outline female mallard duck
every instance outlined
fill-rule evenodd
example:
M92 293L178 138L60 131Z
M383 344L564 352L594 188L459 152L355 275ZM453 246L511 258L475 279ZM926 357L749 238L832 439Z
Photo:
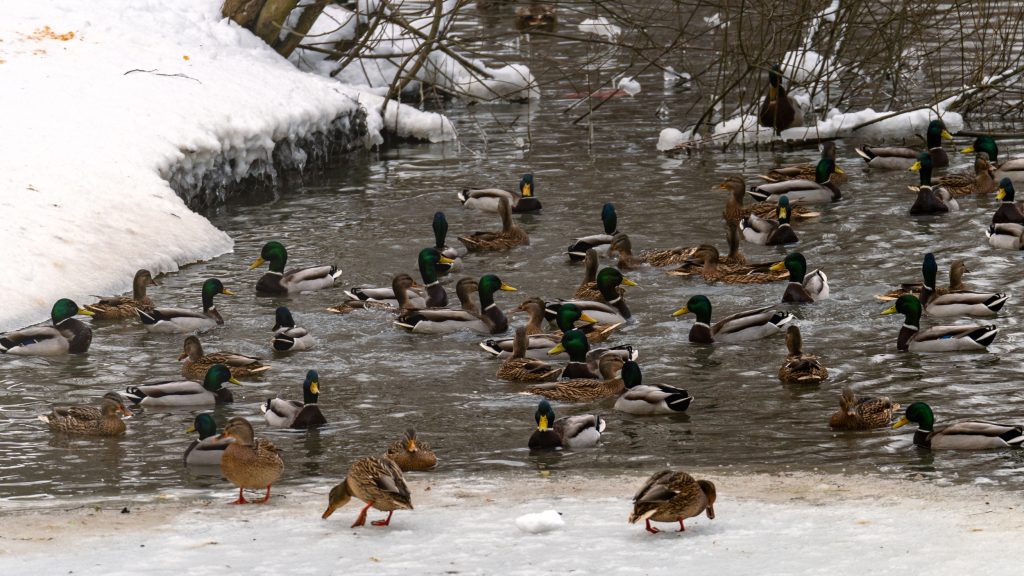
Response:
M807 163L805 164L795 164L773 169L766 174L760 177L769 182L779 182L787 180L817 180L818 163ZM821 159L828 159L835 163L837 158L837 149L833 141L826 141L821 144ZM832 174L831 182L838 186L846 183L848 179L846 173L840 171Z
M1024 249L1024 225L1011 223L1003 224L991 224L986 231L989 245L994 248L1008 250L1020 250Z
M502 221L502 230L498 232L477 232L464 236L457 237L464 244L469 252L488 251L503 251L522 245L529 245L529 237L525 230L516 225L513 220L509 201L502 197L499 201L499 211Z
M972 145L962 150L963 153L979 153L984 152L993 166L995 170L993 177L998 181L1005 177L1015 181L1020 181L1024 180L1024 158L1011 158L1002 162L998 162L998 147L994 139L989 136L980 136L975 139Z
M614 236L619 233L617 227L617 215L613 203L605 203L602 209L601 218L603 225L604 233L587 236L575 239L567 250L571 262L576 262L584 260L587 250L610 244Z
M547 303L545 315L552 321L556 318L559 308L567 303L571 303L577 306L583 312L601 324L617 324L625 322L632 316L623 294L619 289L620 285L637 286L636 282L624 277L617 269L606 267L597 274L597 285L602 297L602 301L576 300L567 301L561 300Z
M229 369L221 364L214 364L208 371L202 383L190 381L170 381L127 387L125 394L134 404L149 407L210 406L234 402L233 396L229 389L223 388L223 383L242 384L232 376Z
M87 352L92 340L92 331L90 327L73 317L78 314L92 317L93 313L80 307L68 298L57 300L51 309L51 318L52 326L38 326L4 334L0 338L0 353L33 356L54 356L68 354L79 354Z
M427 443L418 441L414 428L408 428L402 438L393 443L388 449L385 456L397 464L403 472L414 471L424 471L435 467L437 463L437 458L434 452Z
M297 326L288 307L281 306L275 310L275 324L272 329L275 333L271 343L274 350L280 352L290 352L310 350L316 347L316 342L312 335L304 328Z
M94 313L94 321L113 321L133 319L138 318L137 309L149 311L153 310L153 302L147 295L147 287L160 285L152 278L151 271L141 269L136 272L133 281L133 291L132 296L117 296L101 297L99 302L84 306L88 310Z
M557 17L554 6L537 2L531 2L530 5L517 7L515 13L515 25L517 30L523 33L527 33L539 31L550 32L555 32L557 25Z
M519 184L519 195L506 190L493 188L483 189L464 189L458 195L459 199L464 207L489 212L500 212L500 199L504 198L509 202L512 213L522 213L535 212L541 210L541 204L535 195L534 179L532 174L523 174Z
M992 224L1010 223L1019 224L1024 224L1024 212L1021 208L1015 201L1015 190L1012 180L1007 177L1003 177L999 183L996 198L1001 203L992 217Z
M125 433L126 426L121 416L128 418L132 416L132 412L125 407L121 396L114 392L109 392L101 399L99 408L91 406L55 406L50 413L38 417L41 421L46 422L50 429L57 432L96 436L117 436Z
M766 263L749 265L744 263L723 263L737 260L733 259L720 257L718 250L714 246L708 245L701 245L694 254L694 262L701 262L702 266L697 268L691 264L690 268L698 271L706 282L722 282L736 284L769 283L778 281L786 278L786 273L773 272L774 263ZM676 275L690 275L681 268L672 272Z
M574 299L585 300L598 300L601 296L596 284L596 277L598 270L598 256L596 250L592 248L587 248L584 260L585 271L583 281L577 289L574 295Z
M248 356L232 352L221 351L205 355L200 341L196 336L190 335L185 339L182 353L178 358L179 362L184 360L181 371L183 376L193 381L203 381L210 367L217 363L228 367L232 376L236 378L251 377L271 369L269 365L263 364L261 358Z
M784 363L779 369L778 376L782 382L794 384L817 384L827 378L828 372L815 355L804 353L802 349L802 337L798 326L792 324L787 328L786 341L788 354Z
M260 257L255 260L250 266L250 271L262 266L265 262L269 262L269 270L258 281L256 285L256 291L258 295L269 296L280 296L291 295L328 288L334 285L335 281L343 272L334 265L323 265L290 270L285 273L285 267L287 260L287 251L281 243L274 241L270 241L263 246Z
M802 205L835 203L842 199L841 191L832 180L832 174L843 174L842 169L838 167L833 159L823 158L818 162L815 180L792 180L763 184L751 187L748 193L759 202L777 203L781 196L787 196L792 206Z
M898 351L933 352L964 351L986 351L998 333L998 329L993 325L980 326L972 325L937 326L921 331L920 326L920 317L922 313L921 302L914 295L903 295L898 298L893 306L883 311L882 315L900 313L906 317L898 336L897 347Z
M696 480L686 472L674 472L670 470L664 470L653 474L634 496L633 510L629 517L629 523L633 524L645 519L647 532L656 533L661 530L651 526L651 521L662 522L679 522L680 530L685 532L684 519L697 516L704 511L709 519L714 519L715 515L713 507L716 499L716 489L714 484L707 480Z
M827 276L818 268L807 274L807 265L805 257L800 252L794 252L787 255L783 261L771 266L772 271L788 270L789 274L789 282L782 298L783 303L810 303L828 298L830 293Z
M621 371L621 378L626 389L615 402L614 409L636 415L674 414L686 411L693 399L687 390L665 385L650 385L642 383L642 375L639 365L633 361L628 361L623 364Z
M761 245L780 245L796 243L798 239L790 224L790 206L788 197L784 195L778 199L776 211L776 221L762 219L753 214L740 220L739 227L744 239L749 242Z
M858 398L850 387L844 387L841 392L840 403L840 409L830 417L829 427L838 430L865 430L889 427L892 421L893 413L901 407L898 403L893 403L888 396Z
M271 486L281 475L284 465L277 448L268 440L262 438L256 439L251 425L245 418L235 417L229 420L222 434L216 438L221 441L227 440L231 443L224 451L220 464L222 473L225 478L239 487L239 498L232 504L244 504L248 502L243 495L243 489L266 489L265 496L253 503L266 503L270 497Z
M496 374L498 378L515 382L547 382L557 379L561 372L561 368L552 365L539 359L527 358L526 353L529 346L526 327L516 327L511 358L507 358L498 369Z
M934 293L937 295L943 295L955 291L965 291L967 288L963 281L963 275L969 272L964 261L960 259L953 261L950 268L949 277L949 288L941 287L936 288ZM896 299L904 294L912 294L920 298L920 294L922 287L922 282L915 283L906 283L900 284L900 287L883 295L876 295L875 298L883 301L890 301Z
M769 71L769 81L768 92L765 96L759 111L758 120L761 126L772 128L776 134L791 127L803 125L803 113L801 108L794 98L788 95L786 88L782 84L783 77L780 64L774 64Z
M777 210L777 202L757 202L745 208L743 203L747 193L745 180L739 176L731 176L719 185L719 189L724 189L729 191L723 215L727 231L738 226L740 220L749 216L754 215L762 219L775 219ZM813 211L805 206L791 206L790 213L791 218L809 218L821 216L820 212ZM836 175L833 172L833 182L837 184Z
M394 510L413 509L410 492L400 468L397 463L387 458L368 457L357 460L350 466L347 476L330 490L328 507L322 515L322 519L327 519L337 509L348 503L353 496L367 503L351 527L365 526L367 512L370 507L389 513L386 519L370 522L375 526L388 526Z
M394 276L390 288L355 288L345 293L351 297L341 303L326 309L331 312L343 314L357 310L374 309L397 313L408 310L413 310L426 307L427 300L423 295L423 291L413 289L418 286L409 274L401 273ZM431 289L439 292L447 303L447 296L444 290L438 284ZM376 295L382 298L378 299L370 295Z
M303 401L287 400L278 397L267 399L260 407L268 424L275 427L297 429L309 429L318 427L327 423L317 403L319 392L319 379L317 370L309 370L303 383Z
M693 248L658 249L644 250L638 255L633 255L630 237L625 234L617 234L613 239L608 250L609 255L618 254L618 268L623 269L634 269L646 265L657 267L681 264L693 255Z
M485 334L495 334L504 333L508 327L508 320L504 313L494 302L494 294L498 291L516 291L515 288L506 284L493 274L482 276L478 284L479 297L482 313L465 310L443 309L428 309L405 311L393 324L416 333L441 334L465 330L470 330Z
M1019 447L1024 444L1024 425L1005 424L979 420L958 420L937 429L933 412L928 404L921 402L914 402L906 408L905 415L892 425L893 429L901 427L911 422L917 423L918 427L914 435L913 441L916 446L931 449L956 449L960 450L981 449L994 449L1010 447Z
M906 170L917 161L919 150L907 147L872 147L866 145L855 149L858 155L862 157L871 168L899 170ZM949 163L949 158L942 146L942 139L953 140L952 136L946 129L942 119L933 119L928 125L926 132L927 151L931 154L935 168L947 167Z
M548 400L541 400L535 412L536 429L528 441L529 450L552 450L560 448L580 449L592 447L596 445L606 427L606 421L596 414L575 415L556 419L555 414Z
M949 191L940 185L933 186L931 182L932 160L929 152L920 152L916 161L911 167L910 171L919 171L920 177L920 182L917 188L917 196L910 210L910 215L922 215L944 213L960 209L958 203Z
M625 391L622 379L615 375L621 370L625 360L623 356L615 354L603 354L599 360L599 366L600 378L582 375L560 380L532 385L526 389L524 393L538 395L553 400L564 402L589 402L620 395ZM577 363L567 365L566 370L575 364L586 368L586 364Z
M226 289L220 280L215 278L209 278L202 285L202 298L203 308L201 312L192 309L172 308L156 308L149 311L138 309L137 312L144 326L149 332L160 333L178 333L203 332L224 324L224 320L213 304L213 299L216 294L235 295L230 290Z
M563 334L568 330L577 329L583 332L590 343L599 343L607 339L620 325L599 325L573 304L566 304L557 309L556 324L559 330L555 332L544 331L542 324L545 319L545 303L541 298L531 297L524 302L512 312L524 311L530 316L525 328L527 339L525 357L536 359L548 358L547 351L560 343ZM487 351L503 359L510 357L513 351L514 339L488 339L479 345ZM575 325L579 320L587 323L580 326Z
M974 174L949 174L936 178L935 181L938 185L947 190L955 197L973 194L987 194L996 191L997 185L994 175L995 169L989 164L987 153L981 152L975 156Z
M221 460L225 450L231 442L221 440L216 429L216 423L211 413L201 413L196 415L192 426L186 430L186 433L198 433L199 439L193 440L185 452L183 459L186 466L220 466Z
M435 244L434 248L444 259L439 258L435 265L435 269L438 275L444 276L454 272L459 272L462 268L462 262L458 252L455 248L449 246L445 243L449 226L444 213L439 211L434 214L432 225L435 239Z
M940 295L933 290L936 283L937 264L933 253L926 253L922 267L923 281L919 299L924 308L924 312L931 316L947 317L952 316L966 316L983 317L996 315L1010 297L1006 293L989 293L966 291L951 291Z
M709 344L717 342L728 343L741 342L759 339L776 334L785 326L794 319L794 315L766 307L737 313L711 325L712 306L709 299L703 295L697 295L690 298L686 306L674 312L672 316L677 317L692 312L697 316L697 321L689 330L689 341L694 343Z

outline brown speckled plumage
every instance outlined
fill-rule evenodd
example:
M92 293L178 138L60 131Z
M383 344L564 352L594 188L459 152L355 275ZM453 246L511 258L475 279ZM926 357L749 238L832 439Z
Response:
M399 466L403 472L428 470L436 466L437 458L434 452L426 442L422 442L417 439L415 430L411 428L404 433L403 437L393 443L388 449L385 455Z
M126 408L120 395L111 391L102 398L99 407L89 406L55 406L49 414L42 415L38 418L46 423L51 430L64 433L97 436L117 436L125 433L126 426L121 416L129 417L133 414Z
M469 252L484 251L503 251L522 245L529 245L529 235L514 223L512 216L511 207L507 199L503 197L499 201L499 210L502 220L502 230L498 232L477 232L464 236L457 237L463 243Z
M392 511L404 509L413 509L410 492L400 468L397 463L387 458L368 457L357 460L350 466L347 476L330 491L328 507L322 515L323 520L329 518L334 511L348 503L353 496L367 503L351 527L364 526L366 520L367 510L372 507L389 513L386 520L371 522L376 526L389 526Z
M717 496L716 487L712 482L705 480L696 480L686 472L674 472L670 470L664 470L653 474L634 496L634 506L628 520L631 524L645 519L647 530L655 534L658 529L651 526L650 521L665 522L679 522L681 531L686 530L682 520L705 513L709 519L715 519L714 506Z
M141 269L136 272L133 282L133 294L129 296L118 296L102 297L99 302L84 307L93 313L93 320L100 321L133 320L138 318L137 308L147 312L152 312L154 305L152 301L147 295L147 287L158 285L148 270Z
M892 421L894 411L899 410L900 405L891 401L888 396L858 398L851 388L844 386L840 399L840 409L831 416L829 425L834 429L843 430L863 430L889 427Z
M271 366L262 363L262 359L231 352L221 351L205 355L200 340L195 336L188 336L184 341L182 354L179 356L179 360L184 360L181 371L183 376L190 380L198 382L203 381L210 367L216 364L222 364L228 367L233 378L243 378L255 376L271 369Z
M827 378L828 372L815 355L803 353L802 348L802 338L799 328L791 324L787 329L786 340L788 354L784 363L780 368L778 373L779 379L786 383L799 384L816 384Z
M266 503L269 499L271 486L281 475L284 465L276 447L268 439L255 439L252 426L245 418L235 417L228 421L223 433L219 436L217 440L233 439L231 445L226 448L221 459L221 471L225 478L239 487L239 499L234 502L240 504L247 502L242 495L242 489L266 489L265 497L256 503Z

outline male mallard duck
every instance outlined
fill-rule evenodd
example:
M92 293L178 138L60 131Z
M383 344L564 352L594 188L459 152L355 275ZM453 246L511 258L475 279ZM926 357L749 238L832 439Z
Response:
M245 418L235 417L229 420L222 434L217 437L219 441L230 440L230 444L224 451L220 464L222 473L225 478L239 487L239 498L232 504L244 504L248 502L243 495L243 489L266 489L264 498L252 502L257 503L266 503L270 497L271 486L281 475L284 465L278 450L269 440L262 438L256 439L251 425Z
M639 365L631 360L624 363L621 370L621 377L626 390L617 399L614 406L616 410L636 415L672 414L686 411L693 399L687 390L665 385L650 385L642 383L642 375Z
M716 489L713 483L707 480L696 480L686 472L674 472L670 470L664 470L653 474L634 496L634 508L627 521L632 524L645 519L647 532L656 533L661 530L651 526L651 521L662 522L679 522L681 531L685 531L684 519L698 516L703 511L709 519L714 519L715 515L713 506L716 499Z
M918 428L914 435L913 441L916 446L931 449L993 449L1011 447L1020 447L1024 442L1024 426L1020 425L996 423L982 420L958 420L935 430L935 418L930 406L922 402L914 402L907 407L905 415L892 425L893 429L901 427L911 422L918 423Z
M424 471L435 467L437 463L436 455L427 443L418 441L414 428L408 428L402 438L393 443L388 449L385 456L397 464L403 472L414 471Z
M178 357L179 361L184 360L181 371L183 376L193 381L202 381L210 367L215 364L222 364L228 367L232 376L236 378L251 377L271 369L269 365L263 364L261 358L248 356L232 352L221 351L205 355L200 341L196 336L190 335L185 339L182 354Z
M711 325L712 306L709 299L703 295L697 295L690 298L686 306L673 312L673 316L677 317L692 312L697 316L697 321L689 330L689 342L708 344L718 342L729 343L755 340L776 334L795 317L791 314L775 310L771 306L737 313Z
M828 377L828 372L815 355L804 353L802 349L802 337L798 326L792 324L787 328L786 341L788 354L784 363L779 369L778 376L782 382L795 384L817 384Z
M761 178L770 182L779 182L787 180L816 180L819 163L807 163L790 165L770 170L767 174L761 176ZM829 159L834 163L837 158L837 149L833 141L826 141L821 144L821 159ZM838 186L846 183L848 178L845 172L836 172L831 175L831 182Z
M864 430L890 427L894 411L900 408L899 403L893 403L888 396L858 398L850 387L844 387L841 392L840 403L840 409L830 417L829 427L839 430Z
M709 245L700 245L694 254L694 262L700 262L704 265L698 269L691 264L691 268L698 270L705 281L710 282L721 282L738 284L769 283L785 279L787 274L772 271L775 263L766 263L750 265L743 263L722 263L737 260L729 257L721 258L716 247ZM676 275L689 275L684 267L670 272Z
M221 364L214 364L208 371L202 383L190 381L168 381L127 387L125 394L133 403L145 407L212 406L216 404L232 403L234 399L231 391L221 386L226 383L241 385L239 381L232 377L229 369Z
M541 400L535 412L536 429L531 436L528 442L528 447L532 450L551 450L564 447L572 449L588 448L596 445L606 427L606 421L596 414L576 415L556 419L555 414L548 400Z
M920 183L917 189L918 195L910 209L910 215L921 215L945 213L959 209L959 205L948 189L938 185L933 186L931 182L932 160L929 152L920 152L915 163L911 166L910 171L920 171Z
M193 426L186 430L186 433L198 433L199 439L193 440L185 452L183 459L186 466L220 466L222 456L230 442L221 440L216 430L216 423L211 413L201 413L195 416Z
M121 396L114 392L109 392L101 399L99 408L91 406L55 406L49 414L39 415L38 419L46 423L51 430L58 432L96 436L117 436L125 433L126 426L121 416L127 418L132 416L132 412L125 407Z
M192 309L172 308L156 308L149 311L138 309L138 315L147 331L158 333L178 333L201 332L209 330L223 324L224 320L213 304L213 299L216 294L235 295L230 290L226 289L220 280L215 278L209 278L202 284L202 298L203 308L201 312Z
M972 325L937 326L920 331L920 318L922 311L921 303L916 296L907 294L899 297L893 306L883 311L882 314L902 313L906 317L898 336L897 347L898 351L933 352L962 351L985 351L998 334L998 329L993 325L980 326Z
M498 232L477 232L464 236L457 237L463 243L469 252L488 251L503 251L522 245L529 245L529 237L525 230L516 225L513 220L510 203L506 198L500 198L499 203L499 211L502 221L502 230Z
M327 423L317 403L319 392L319 379L317 370L309 370L303 383L303 401L287 400L280 398L268 398L260 407L268 424L275 427L298 429L309 429L318 427Z
M681 264L693 255L693 248L653 249L645 250L634 256L632 250L631 240L627 234L616 234L610 244L608 251L609 255L618 254L618 268L623 269L632 269L640 267L645 264L656 267Z
M153 310L153 302L147 295L147 286L155 286L160 285L152 278L151 271L141 269L136 272L133 281L133 291L132 296L117 296L101 297L98 303L84 306L88 310L94 313L94 321L113 321L138 318L137 309L149 311Z
M986 194L996 191L997 185L994 175L995 170L988 161L988 155L981 151L975 158L973 174L949 174L936 178L935 181L938 185L947 190L955 197L972 194Z
M357 460L350 466L347 476L330 491L328 507L322 515L322 519L327 519L337 509L348 503L353 496L367 503L351 527L364 526L368 509L372 507L379 510L388 512L387 519L370 522L375 526L388 526L394 510L413 509L410 492L400 468L397 463L387 458L368 457Z
M784 195L778 199L776 211L776 221L762 219L753 214L740 220L739 227L744 239L749 242L761 245L780 245L796 243L798 239L790 224L790 206L788 197Z
M963 281L963 275L969 272L964 261L959 259L953 261L950 267L949 278L949 288L939 287L935 289L935 294L942 295L952 291L962 291L966 290L966 286ZM900 296L904 294L913 294L920 298L920 292L922 287L922 283L918 282L916 283L902 283L899 288L882 295L875 295L876 299L887 301L895 300Z
M996 315L1010 297L1005 293L987 293L967 291L951 291L940 295L934 291L937 272L937 264L933 253L926 253L922 267L923 281L919 299L924 308L924 312L929 315L942 317L955 316L968 316L983 317Z
M605 203L602 209L601 218L603 225L604 233L587 236L575 239L566 251L571 261L576 262L584 259L587 250L610 244L614 236L618 234L617 223L617 215L613 203Z
M787 255L783 261L772 266L770 270L778 272L784 269L789 272L789 282L782 298L782 302L789 303L810 303L828 298L830 293L827 276L818 268L807 274L807 265L805 257L800 252L794 252Z
M322 265L284 271L287 260L287 251L281 243L274 241L269 241L262 247L261 254L250 266L250 271L262 266L265 262L269 262L269 270L258 281L256 285L257 295L272 296L294 295L303 292L319 290L331 287L342 273L335 265Z
M557 17L554 6L537 2L531 2L528 6L518 6L515 12L515 25L517 30L522 33L528 33L537 31L554 32L557 26Z
M428 309L405 311L393 324L416 333L441 334L464 330L470 330L485 334L495 334L504 333L508 327L508 321L504 313L495 303L493 297L498 290L509 291L516 291L515 288L506 284L493 274L482 276L478 284L479 297L482 313L465 310L443 309Z
M290 311L287 307L281 306L275 310L275 324L272 329L275 333L271 343L274 350L280 352L289 352L311 350L316 346L316 342L312 335L305 328L297 327Z
M539 359L527 358L526 353L529 346L526 327L516 327L511 358L507 358L498 369L496 373L496 377L514 382L547 382L557 379L561 372L561 368L552 365Z
M1024 158L1011 158L1002 162L998 162L998 147L994 139L989 136L980 136L975 139L972 145L960 151L966 153L977 153L984 152L995 169L994 177L997 181L1008 176L1011 180L1018 181L1024 180Z
M455 248L450 247L446 244L446 240L448 229L448 223L443 212L438 211L434 215L432 224L435 240L435 244L434 248L444 259L439 258L435 265L435 269L438 275L442 276L461 271L462 267L462 262L458 252Z
M535 195L534 179L532 174L523 174L519 184L519 195L506 190L493 188L483 189L464 189L458 195L459 199L464 207L489 212L500 212L500 199L505 198L509 202L512 213L520 213L535 212L541 210L541 204Z
M4 334L0 338L0 353L19 355L52 356L84 353L89 349L92 339L92 331L90 327L73 317L78 314L92 317L93 313L80 307L68 298L57 300L51 309L51 318L52 326L38 326Z
M913 148L905 147L873 147L865 145L854 150L867 162L869 167L874 168L900 170L907 170L917 159L919 151ZM931 154L935 168L947 167L949 163L949 158L942 146L942 139L953 140L952 136L946 129L942 119L933 119L928 125L926 132L927 151Z
M342 314L361 309L372 309L383 310L394 313L427 307L427 301L429 297L425 299L422 291L414 288L418 286L409 274L400 273L393 276L391 288L355 288L345 293L350 297L346 301L326 309L331 312ZM446 303L447 295L442 287L436 285L431 288L436 294L438 290ZM379 300L371 295L380 296Z
M783 77L780 64L774 64L769 71L769 81L768 92L764 98L758 114L758 121L761 126L772 128L776 134L791 127L803 125L803 112L796 100L789 96L782 82Z
M605 267L597 274L597 286L602 297L602 301L578 300L558 300L547 304L545 313L549 320L554 320L560 307L568 302L577 306L583 312L601 324L617 324L627 321L631 316L631 312L624 299L624 295L619 289L620 285L637 286L635 282L625 277L617 270L610 267Z
M832 174L843 174L842 169L838 167L833 159L823 158L818 162L815 180L789 180L752 186L748 192L755 200L772 204L776 203L782 195L789 199L789 203L794 206L800 205L821 204L836 202L842 199L841 191L832 179Z
M532 297L523 302L512 313L523 311L529 315L529 320L524 327L527 337L525 357L536 359L548 358L548 350L560 343L563 333L569 330L578 329L586 334L587 340L592 343L602 342L621 325L597 325L592 317L585 315L575 304L566 304L559 307L555 320L558 331L548 332L544 330L542 324L545 319L545 303L541 298ZM515 339L505 339L487 339L479 345L484 349L504 360L512 355ZM587 322L577 328L576 321Z
M1008 250L1020 250L1024 249L1024 225L1018 224L1007 223L1005 224L992 224L985 230L989 245L994 248Z
M583 369L589 369L586 363L575 361L571 362L563 370L563 374L574 367L578 370L574 376L567 375L567 379L532 385L526 389L525 393L539 395L552 400L567 402L588 402L621 395L625 390L622 379L616 376L627 358L615 353L605 353L598 359L600 378L582 372Z
M1000 201L1000 205L997 209L992 218L992 224L1010 223L1019 224L1024 224L1024 212L1021 208L1015 201L1015 190L1012 180L1007 177L1003 177L999 182L996 199Z
M601 292L597 289L596 278L599 262L596 250L592 248L587 248L584 260L585 272L583 281L577 289L574 295L574 299L587 300L598 300Z

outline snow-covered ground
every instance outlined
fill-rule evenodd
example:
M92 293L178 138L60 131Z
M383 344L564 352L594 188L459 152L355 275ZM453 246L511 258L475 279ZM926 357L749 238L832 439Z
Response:
M922 481L812 475L724 475L711 473L694 475L714 480L719 490L715 521L702 516L687 521L687 532L675 533L673 525L661 524L666 531L655 536L626 521L634 491L643 483L644 477L578 477L571 475L455 478L418 474L409 478L416 510L396 512L389 527L348 528L360 508L355 501L321 521L330 485L284 487L269 505L232 506L229 487L211 501L208 494L166 494L149 503L106 502L96 507L64 504L44 511L0 511L0 574L179 574L200 571L260 574L541 574L569 572L588 574L879 574L1013 574L1024 560L1024 550L1016 544L1024 524L1019 502L1012 494L986 491L983 487L937 487ZM550 509L560 511L565 525L545 533L528 533L517 527L516 518ZM383 516L371 510L370 520Z

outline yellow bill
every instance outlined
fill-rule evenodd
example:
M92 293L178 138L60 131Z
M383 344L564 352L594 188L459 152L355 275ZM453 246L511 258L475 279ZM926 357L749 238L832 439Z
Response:
M634 281L628 278L623 277L622 284L626 285L627 286L638 286L638 284Z
M941 134L941 138L948 140L953 140L953 136L946 130L943 130Z
M235 378L234 377L230 377L232 378L229 378L228 382L237 385L242 386L242 383Z
M232 296L236 294L230 290L226 288L224 288L222 292L222 294L230 296Z
M788 212L786 208L780 208L779 211L779 219L785 219L789 216L787 216Z
M920 171L922 167L920 161L916 161L910 168L909 171Z
M190 426L185 432L190 434L196 432L196 429L194 425L192 426Z
M896 422L892 425L892 429L896 429L901 427L909 423L910 422L906 416L903 416Z
M314 380L311 384L310 386L310 390L313 394L317 395L319 394L318 381Z
M973 145L967 147L962 149L960 152L963 153L973 153L975 150L973 146Z
M564 346L560 343L548 351L548 355L556 355L565 352L565 350Z
M83 308L79 308L78 310L78 314L89 316L94 316L93 312Z
M676 317L689 313L689 310L687 306L685 306L673 312L672 317Z
M523 185L522 189L522 193L523 197L531 197L532 195L532 186L528 183Z
M780 271L785 270L785 263L783 260L772 265L770 268L771 271Z
M834 168L835 173L842 174L846 173L837 165Z
M441 255L440 258L439 262L442 264L450 264L454 263L454 260L443 255Z
M896 306L894 305L890 307L881 312L881 315L888 315L897 313Z
M593 324L597 323L597 320L585 313L581 313L580 320L588 323Z
M258 268L264 264L265 260L261 257L259 257L250 265L249 269L252 270Z
M500 290L507 291L517 291L517 289L503 282L502 283L500 287Z
M548 428L548 419L546 415L542 415L539 419L538 426L538 430L542 431L546 431Z
M996 194L996 199L1001 201L1005 199L1006 193L1005 188L1001 187L1000 186Z

